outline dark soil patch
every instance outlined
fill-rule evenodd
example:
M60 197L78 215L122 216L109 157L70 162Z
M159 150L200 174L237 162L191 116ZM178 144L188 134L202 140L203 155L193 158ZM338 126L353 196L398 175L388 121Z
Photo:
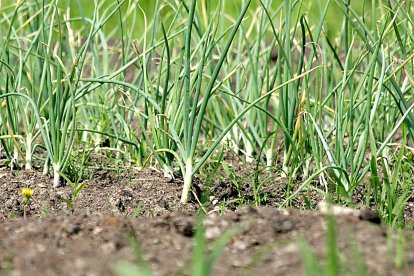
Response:
M133 264L141 263L140 258L144 258L156 275L193 275L191 260L197 221L197 212L202 213L195 195L186 206L179 203L182 184L178 178L171 183L159 173L151 170L135 171L119 174L102 171L95 172L84 189L74 203L74 211L60 197L71 198L72 192L70 187L51 188L51 179L38 172L10 171L3 169L0 174L0 276L12 271L14 275L115 275L113 268L121 260ZM214 267L212 275L252 275L259 273L266 275L305 275L299 242L300 238L308 243L323 268L326 259L327 217L317 211L279 210L273 207L241 208L227 204L234 212L222 206L221 202L228 202L241 197L235 193L230 182L217 180L218 184L212 189L211 202L203 208L210 214L204 219L205 233L209 247L229 229L239 229L231 235L228 243ZM414 271L414 243L411 232L396 232L363 220L355 215L341 215L335 217L339 263L348 264L341 266L340 274L357 274L361 271L358 260L363 259L370 274L393 275ZM269 195L266 204L277 205L285 188L281 181L268 185L262 190ZM27 209L27 220L22 219L21 189L27 187L35 189L34 199ZM244 200L252 196L251 187L246 180L242 190ZM197 198L201 198L200 189L206 189L199 183L193 191ZM398 261L396 252L404 257ZM142 254L135 253L138 246ZM404 247L398 246L402 239ZM355 257L358 252L362 257Z

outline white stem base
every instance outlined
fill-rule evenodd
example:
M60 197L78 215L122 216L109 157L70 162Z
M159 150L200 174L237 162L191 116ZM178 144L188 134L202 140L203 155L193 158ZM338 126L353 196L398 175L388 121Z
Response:
M27 170L31 170L32 168L32 134L30 133L28 133L26 137L26 148L25 165L25 169Z
M53 187L56 188L60 186L60 175L59 173L60 169L60 165L54 165L53 168L54 176L53 183Z
M268 148L267 150L266 148L266 154L265 152L266 158L266 165L267 167L271 167L273 162L273 153L272 148Z
M49 158L46 158L46 161L45 161L42 174L45 175L47 175L49 171Z
M184 179L184 184L182 192L181 201L182 204L186 204L188 201L189 193L191 188L192 180L192 169L193 167L192 160L190 157L186 162L185 174Z
M13 155L12 159L10 163L10 168L12 172L15 168L16 167L18 167L19 153L19 152L16 146L13 146Z
M248 163L252 163L254 162L253 153L253 147L251 143L249 142L251 141L247 141L246 146L246 162Z
M289 162L289 160L287 160L287 156L286 152L284 152L284 156L283 160L285 161L283 161L282 170L284 173L286 178L287 176L288 178L289 172L290 174L289 169L287 165Z
M168 179L168 181L170 181L174 180L174 177L173 170L170 165L164 164L163 167L163 171L164 177Z

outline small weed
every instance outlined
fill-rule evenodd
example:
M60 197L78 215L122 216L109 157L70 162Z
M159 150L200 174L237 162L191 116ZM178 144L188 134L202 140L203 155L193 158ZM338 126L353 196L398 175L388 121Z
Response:
M65 174L61 175L71 187L72 189L71 197L69 199L64 197L60 196L60 199L68 205L72 211L75 209L75 203L80 193L87 185L88 181L84 180L85 173L86 163L89 158L91 151L88 152L84 149L82 152L81 159L77 162L73 161L77 159L73 156L72 161L67 167L67 172L69 176Z
M356 244L352 241L352 237L348 240L351 244L353 254L347 260L344 255L339 252L337 244L338 241L337 236L336 223L333 215L328 215L326 219L327 228L326 237L326 254L322 262L320 256L316 255L304 238L298 238L297 243L302 259L302 261L306 274L310 276L323 275L330 276L339 275L343 273L351 275L368 275L367 268L363 257Z
M142 208L142 207L139 202L137 202L137 206L134 211L132 215L132 218L135 219L140 215Z
M134 233L127 233L129 244L133 251L136 259L136 263L132 263L124 261L117 261L112 267L112 269L116 275L121 276L149 276L153 275L149 262L145 258L138 241Z
M230 240L241 231L243 225L237 225L228 230L215 240L208 251L207 242L205 236L205 227L201 217L199 217L195 234L195 237L193 241L192 264L192 275L207 276L212 275L213 268L217 260L220 256L223 251Z
M41 208L41 214L42 218L46 218L45 219L49 218L50 214L50 206L45 202L43 202Z

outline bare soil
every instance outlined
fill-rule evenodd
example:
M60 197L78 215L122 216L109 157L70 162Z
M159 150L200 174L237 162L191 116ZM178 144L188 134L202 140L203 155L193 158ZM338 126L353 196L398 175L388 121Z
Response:
M120 174L98 171L93 174L87 185L75 200L73 209L61 199L73 199L71 187L67 186L54 189L50 187L51 179L38 172L12 171L0 168L0 275L115 275L121 261L133 264L147 264L155 275L194 275L191 261L199 213L210 213L203 220L209 248L230 229L236 229L213 268L212 275L304 275L306 271L301 253L303 241L309 245L321 266L325 267L328 231L326 214L316 211L303 211L296 209L281 210L271 206L279 203L278 192L283 189L282 183L268 184L266 207L241 207L236 205L226 209L222 203L238 197L227 182L218 180L210 195L211 204L205 204L202 211L198 202L202 197L200 191L204 189L201 183L196 183L191 202L184 206L179 203L182 184L180 180L169 181L153 170L135 171ZM371 275L409 275L414 272L414 244L412 231L393 230L366 220L378 221L372 218L343 213L334 217L339 261L342 265L339 274L356 275L365 269ZM21 201L21 188L34 188L34 199L26 209L27 219L23 219L23 207ZM360 265L361 258L366 264ZM246 186L246 194L251 193Z

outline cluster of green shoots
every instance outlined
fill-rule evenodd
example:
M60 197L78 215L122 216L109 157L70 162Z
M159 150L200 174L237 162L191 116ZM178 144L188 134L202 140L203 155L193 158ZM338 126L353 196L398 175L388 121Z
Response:
M82 1L38 1L26 0L0 6L0 101L0 138L2 159L13 168L22 165L30 171L35 161L43 166L43 171L54 175L53 185L57 188L72 159L84 152L111 152L117 161L134 167L155 166L167 176L181 175L184 180L181 202L187 203L194 176L223 148L241 155L248 162L256 162L263 168L274 170L291 185L299 174L304 181L284 200L286 205L304 189L317 191L325 195L334 190L341 197L349 198L357 192L365 192L367 204L375 203L391 223L396 222L409 196L413 167L412 159L414 130L413 5L410 1L382 0L367 1L356 10L349 0L303 1L242 0L231 6L228 1L156 0L149 6L133 0L94 1L91 9L85 10ZM328 15L334 13L335 29L328 22Z

